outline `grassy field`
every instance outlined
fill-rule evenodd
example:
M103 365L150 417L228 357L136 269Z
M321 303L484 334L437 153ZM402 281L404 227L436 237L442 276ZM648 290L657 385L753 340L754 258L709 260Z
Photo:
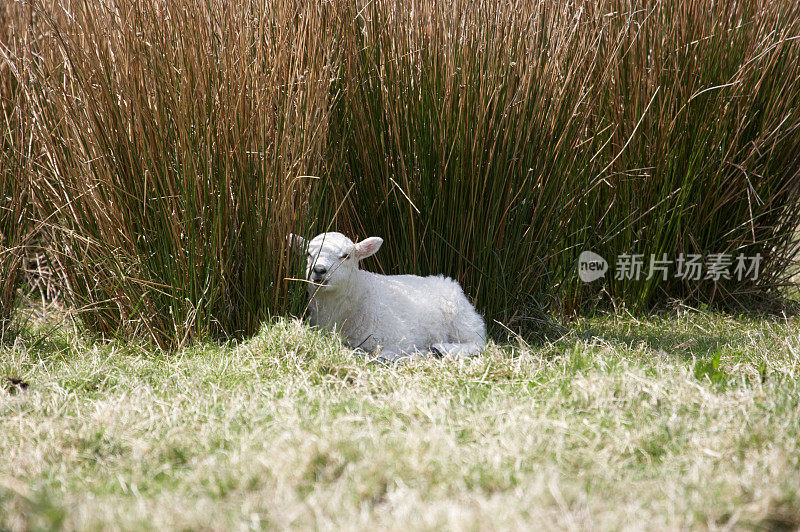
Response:
M35 529L455 528L661 529L800 528L799 352L797 317L732 318L797 290L800 204L800 3L791 1L641 0L351 0L311 2L300 0L34 0L0 3L0 532ZM291 318L305 306L301 256L287 251L286 234L313 234L339 230L356 239L380 235L387 243L364 267L380 273L445 274L458 280L497 338L519 338L466 363L426 360L390 367L376 365ZM722 255L763 258L757 278L615 275L587 284L576 276L580 251L593 251L611 262L629 253L670 263L692 255L708 270ZM33 256L38 274L63 300L64 308L17 309ZM551 322L582 314L555 339ZM730 312L712 315L687 305Z
M524 526L576 529L666 528L721 529L730 527L796 529L800 523L800 428L799 409L800 343L796 318L734 318L684 309L643 320L613 314L581 319L558 341L538 346L494 345L479 359L457 364L430 360L393 367L373 365L298 321L280 320L246 342L229 345L197 345L169 355L129 343L95 343L61 312L32 313L25 333L0 351L0 375L23 379L28 387L12 386L5 376L0 403L0 529L19 530L63 526L69 529L249 529L269 526L372 529L497 528Z

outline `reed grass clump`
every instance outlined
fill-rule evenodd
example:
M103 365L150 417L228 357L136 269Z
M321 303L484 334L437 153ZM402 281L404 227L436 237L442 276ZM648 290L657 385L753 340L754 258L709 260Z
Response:
M22 9L10 3L0 6L0 343L7 336L17 301L25 244L30 228L28 212L29 175L27 171L30 159L26 150L30 145L27 140L25 125L27 116L22 105L23 100L17 77L12 73L15 66L11 59L19 53L22 43L17 37Z
M613 39L599 39L597 53L604 68L593 77L608 84L591 111L591 127L608 147L603 155L602 172L586 174L590 187L582 198L574 231L574 249L593 249L611 261L626 254L639 254L647 270L652 259L671 262L666 281L661 272L638 281L622 275L610 276L602 288L612 297L643 310L672 298L738 309L751 308L787 281L788 267L799 251L795 232L800 219L800 4L765 1L739 3L699 2L643 2L639 9L625 11L624 3L610 2L614 15L604 17L603 31ZM680 255L701 257L701 279L676 277ZM573 284L574 304L578 307L595 289ZM739 255L748 269L754 262L748 258L761 257L758 273L736 272ZM728 262L729 277L716 277L711 268Z
M766 293L785 279L786 267L796 254L800 175L800 76L800 10L793 4L770 2L741 3L695 2L484 2L424 0L353 2L344 38L346 52L340 84L343 97L334 108L330 137L337 166L331 193L347 200L340 224L362 235L378 234L387 239L381 264L391 272L444 273L457 277L489 318L522 331L543 306L571 313L608 296L641 311L675 297L729 304L746 301L745 296ZM615 258L625 253L677 260L681 253L763 255L758 282L677 279L673 268L668 278L614 279ZM578 279L575 262L582 250L594 250L611 262L612 271L605 280L584 286Z
M354 5L347 34L347 58L343 67L343 96L333 115L331 142L340 142L336 181L341 192L352 190L347 199L349 220L356 233L384 235L389 247L381 255L391 272L444 273L458 279L492 323L498 321L517 330L560 302L552 290L564 279L563 258L571 220L587 187L586 175L601 170L603 142L589 126L596 95L604 91L596 55L603 9L590 4L590 13L577 18L584 9L570 3L536 2L442 2L427 0L404 2L387 0Z
M37 220L48 236L51 262L60 272L64 289L90 329L100 333L144 336L167 348L195 338L250 334L270 315L302 312L303 285L286 279L296 275L283 237L290 231L312 233L336 228L354 237L382 236L387 242L370 267L387 273L444 274L457 278L497 331L537 332L547 312L570 314L613 301L641 311L675 298L737 307L769 294L785 282L799 247L795 231L800 215L800 5L789 2L642 1L352 0L334 3L285 0L135 2L131 0L76 1L34 0L25 23L30 53L11 58L36 150L25 159L33 170ZM684 279L675 275L679 255L700 255L706 273L713 254L762 256L758 279ZM575 261L584 249L603 255L613 268L604 279L587 284L579 282ZM638 280L615 274L616 260L625 254L642 256L644 274ZM668 277L646 276L650 256L672 264Z
M42 216L57 227L51 247L73 301L90 329L103 334L134 334L146 336L162 347L174 347L192 339L252 333L268 315L289 311L294 293L286 283L287 265L284 236L302 220L308 178L316 173L325 141L332 59L325 19L327 7L289 0L254 0L241 3L184 1L142 2L123 0L66 3L45 0L33 3L44 24L38 59L29 65L30 89L47 162L37 189Z

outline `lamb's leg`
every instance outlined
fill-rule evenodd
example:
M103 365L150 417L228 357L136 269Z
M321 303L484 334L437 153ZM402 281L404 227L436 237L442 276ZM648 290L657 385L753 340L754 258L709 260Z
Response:
M479 355L482 350L482 346L473 342L468 343L441 343L432 345L431 349L434 353L436 355L457 360L469 358Z

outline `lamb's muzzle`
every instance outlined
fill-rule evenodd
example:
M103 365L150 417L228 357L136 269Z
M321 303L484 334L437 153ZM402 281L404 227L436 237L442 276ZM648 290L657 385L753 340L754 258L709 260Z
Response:
M307 254L306 278L309 282L311 321L315 326L338 331L348 345L377 354L382 360L395 361L406 357L432 354L450 358L470 357L480 353L485 344L486 330L484 320L475 310L456 281L443 276L379 275L359 269L359 261L377 252L384 241L377 236L355 243L341 233L330 232L320 234L310 241L296 235L289 235L290 244L297 250Z

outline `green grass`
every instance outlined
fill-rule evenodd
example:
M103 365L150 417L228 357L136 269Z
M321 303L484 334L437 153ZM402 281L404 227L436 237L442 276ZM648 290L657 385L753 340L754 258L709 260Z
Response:
M397 367L374 366L353 355L334 338L317 333L296 321L280 320L246 342L227 345L196 345L169 355L126 342L93 343L62 313L33 317L15 344L0 350L0 375L22 378L29 388L0 396L0 528L15 530L62 525L69 529L241 529L271 526L357 528L503 528L520 526L583 529L760 527L789 530L800 525L800 403L800 343L796 319L738 319L714 314L680 311L641 320L616 314L576 321L568 335L551 344L491 346L482 358L464 363L424 361Z

